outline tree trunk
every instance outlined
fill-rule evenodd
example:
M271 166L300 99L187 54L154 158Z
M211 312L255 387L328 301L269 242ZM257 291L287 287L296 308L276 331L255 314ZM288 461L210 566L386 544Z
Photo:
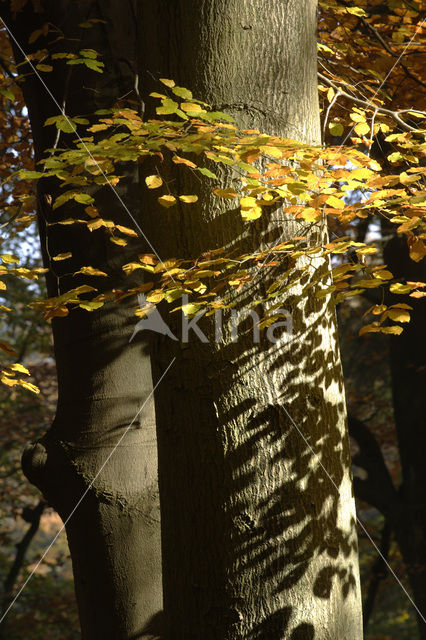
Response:
M149 354L140 339L129 342L135 325L134 312L136 298L118 305L111 303L94 312L72 311L66 318L55 318L52 323L59 389L57 413L52 427L40 442L30 445L23 454L23 467L26 475L44 494L65 522L72 513L66 528L72 559L83 640L115 640L158 636L158 613L162 606L160 542L155 424ZM84 65L68 66L61 60L48 60L54 71L41 74L54 96L69 116L89 114L100 108L110 107L123 95L137 101L136 28L134 3L52 1L43 2L43 13L35 14L30 4L15 16L3 14L8 25L26 53L45 47L52 52L71 52L90 47L100 53L105 66L104 74L84 69ZM112 276L104 287L122 289L130 284L120 266L146 247L140 239L124 249L109 242L102 231L91 232L80 226L47 226L54 221L81 216L82 211L69 203L53 211L52 200L60 191L58 183L50 179L39 181L39 217L41 245L45 264L48 268L48 295L55 296L83 283L99 287L99 278L72 276L83 265L98 267ZM46 90L27 66L20 68L30 74L22 85L33 129L36 159L55 143L56 128L42 126L47 118L60 113ZM102 216L129 227L133 225L118 199L108 186L97 188L93 195ZM118 187L121 199L133 214L140 217L136 168L126 165L119 168L123 177ZM67 39L58 41L56 31L28 46L28 35L46 22L61 29ZM54 263L50 258L66 251L73 251L72 259ZM74 135L60 135L58 147L71 146ZM100 20L87 29L78 25L94 18ZM14 43L17 60L22 59L20 48ZM84 500L74 509L85 492Z
M405 326L402 334L390 341L390 353L394 414L402 471L402 486L400 492L401 507L394 524L395 535L407 568L408 576L414 600L419 610L425 615L426 609L426 502L424 494L424 488L426 481L426 469L423 455L426 445L425 417L426 413L426 347L424 337L426 317L426 298L415 299L410 297L392 296L395 300L388 300L388 304L404 301L412 307L410 323ZM410 259L406 239L394 237L385 248L385 260L394 275L409 281L426 282L426 260L416 263ZM420 638L426 640L426 622L418 615Z
M301 286L296 286L281 303L292 312L294 333L273 344L265 337L256 345L247 333L234 343L228 317L224 322L222 342L215 343L213 320L204 318L198 324L209 340L203 343L191 332L187 343L174 342L162 335L151 344L154 381L175 358L168 377L155 391L161 504L164 602L167 640L319 640L332 639L361 640L362 632L355 513L351 482L342 373L336 340L335 313L328 299L301 296ZM158 87L153 78L166 77L193 91L194 96L232 114L240 126L311 143L320 143L316 74L316 2L241 0L147 0L140 4L141 82L145 95ZM302 224L277 211L249 225L242 225L238 210L226 210L209 192L209 185L163 163L158 170L178 193L197 193L200 202L180 211L159 209L154 197L143 191L147 209L151 212L148 234L162 259L174 256L196 258L205 250L225 245L236 250L254 249L297 236L306 236L309 245L326 236L323 226ZM301 258L297 266L305 284L322 274L325 283L329 278L329 262L316 257L309 263ZM265 291L265 271L249 287L228 297L241 310ZM236 174L232 168L221 169L221 186L228 186ZM179 314L163 315L175 332L179 333Z

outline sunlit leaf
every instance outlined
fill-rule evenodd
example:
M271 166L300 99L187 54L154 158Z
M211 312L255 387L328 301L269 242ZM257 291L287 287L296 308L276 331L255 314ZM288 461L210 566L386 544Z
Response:
M61 261L69 258L72 257L72 252L65 252L67 253L62 253L57 255L53 257L52 258L53 261Z
M331 122L330 124L329 122L329 128L331 135L335 137L339 137L343 134L344 128L344 126L340 123L335 122Z
M145 182L149 189L154 189L160 187L163 183L163 182L162 178L158 175L150 175L145 178Z
M196 195L181 195L178 199L185 203L194 203L198 201L198 196Z
M167 208L171 207L175 205L177 201L175 197L171 195L164 195L162 196L161 196L157 199L160 205L166 208Z
M92 276L102 276L106 277L108 274L100 270L90 266L83 266L85 267L81 267L79 271L76 272L79 273Z
M161 83L170 88L171 88L175 87L175 83L174 81L170 79L161 78L159 79Z

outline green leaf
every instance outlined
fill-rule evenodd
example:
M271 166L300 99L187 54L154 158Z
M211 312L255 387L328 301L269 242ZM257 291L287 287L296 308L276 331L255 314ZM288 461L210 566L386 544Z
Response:
M89 311L93 311L103 306L105 302L101 301L86 301L84 302L80 302L79 306L83 309Z
M51 65L43 64L40 63L36 65L36 67L39 71L46 72L50 72L54 69L53 68Z
M343 134L344 128L342 124L336 122L333 122L329 123L329 128L331 135L335 137L339 137Z
M19 171L19 177L22 179L26 179L30 180L37 179L41 178L44 175L43 172L33 171L23 169Z
M94 198L92 197L88 194L82 193L78 193L80 194L75 194L73 197L74 200L82 204L87 204L85 205L91 204L94 202Z
M177 86L176 86L172 88L172 92L179 97L184 99L185 100L192 100L193 96L191 91L185 88Z
M1 94L8 99L14 102L15 96L12 90L8 89L1 88L0 90L0 94Z
M198 168L197 170L203 175L207 177L212 179L219 180L219 179L215 173L206 168Z
M99 73L103 72L104 63L101 62L97 60L87 59L84 62L87 67Z
M98 54L95 50L91 49L83 49L78 52L84 57L90 58L92 59L96 59L98 55Z
M358 7L349 7L345 9L347 10L346 11L351 14L360 17L368 17L368 15L362 8Z

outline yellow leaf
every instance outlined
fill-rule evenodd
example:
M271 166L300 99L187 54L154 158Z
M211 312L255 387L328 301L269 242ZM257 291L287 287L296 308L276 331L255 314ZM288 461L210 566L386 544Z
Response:
M170 88L172 88L175 86L175 82L173 80L162 78L158 79L166 86Z
M269 155L276 158L282 158L282 152L278 147L272 146L263 146L259 148L267 155Z
M396 309L403 309L412 310L413 308L413 307L405 303L400 303L400 302L398 303L393 305L389 308ZM412 284L414 283L410 283L408 284Z
M9 264L16 263L18 264L19 262L19 257L16 256L12 254L3 254L0 256L1 258L3 263Z
M379 315L383 313L386 309L386 305L375 305L371 310L371 312L375 315Z
M419 174L411 175L411 176L406 173L407 172L402 172L399 177L401 184L409 184L411 183L419 180L421 176Z
M322 50L333 54L334 52L331 48L321 43L317 43L317 48L320 52Z
M213 194L219 197L227 199L232 199L238 196L237 192L231 188L225 189L224 189L217 188L213 189Z
M360 180L365 178L368 179L372 174L373 176L373 171L367 168L358 168L353 170L350 174L350 178L353 179Z
M337 137L341 136L343 134L344 128L342 124L336 122L333 122L329 123L329 129L332 136Z
M312 222L318 220L321 216L321 212L315 209L311 208L307 208L302 210L301 217L305 220L309 222Z
M171 195L164 195L160 197L159 196L158 201L160 205L166 208L168 208L175 205L177 201L175 197Z
M370 126L365 122L361 122L354 127L355 132L359 135L365 135L369 133L370 131Z
M138 257L141 263L148 265L155 265L159 262L155 254L140 254Z
M104 302L102 301L83 301L85 302L80 302L79 306L85 310L89 311L93 311L103 306Z
M18 382L23 387L37 394L41 392L40 391L39 388L35 385L24 380Z
M103 219L99 218L95 218L97 219L91 221L87 223L87 226L90 231L93 231L105 225Z
M257 199L253 197L242 197L240 201L241 210L242 209L249 209L257 205Z
M63 305L50 310L45 314L46 319L49 319L55 317L64 317L68 315L69 311L67 307Z
M342 209L346 206L345 205L344 201L339 198L335 196L329 196L331 197L327 198L326 203L332 207L338 209Z
M43 72L51 72L53 69L54 68L50 65L38 63L36 66L37 69Z
M400 152L395 152L387 156L387 158L389 161L390 162L395 163L404 158Z
M353 15L355 15L359 17L368 17L368 15L362 8L358 7L347 7L346 10L349 13Z
M386 327L382 327L381 330L382 333L387 334L399 335L403 332L403 328L397 325L393 325L395 326Z
M360 114L360 113L352 112L350 115L351 120L358 123L364 123L365 121L365 115Z
M116 225L116 229L122 233L129 236L136 237L138 235L136 231L127 227L120 225Z
M364 326L358 332L360 336L366 334L364 333L376 332L380 332L381 328L378 322L376 322Z
M17 371L26 375L30 375L30 373L28 369L21 364L19 363L14 363L16 364L8 365L8 369L10 369L14 371Z
M98 276L102 276L107 277L107 273L90 266L84 266L76 273L81 273L85 275Z
M409 322L410 320L410 315L408 311L401 309L388 309L390 310L386 311L385 316L389 317L391 320L401 322Z
M111 242L117 245L121 246L125 246L127 245L127 241L126 240L122 238L118 238L113 236L112 235L109 239Z
M242 209L241 215L244 220L253 220L258 218L262 215L262 211L261 207L257 206L254 207L249 209Z
M181 309L184 314L184 315L189 316L195 315L199 310L201 306L201 304L197 303L190 303L182 306Z
M409 285L405 285L401 283L395 283L391 285L390 286L390 291L395 294L401 294L401 295L409 293L412 289L413 288Z
M73 256L71 252L67 252L65 253L59 254L53 257L52 260L57 261L59 261L67 259Z
M390 271L386 270L381 270L373 273L374 277L383 280L388 280L393 278L393 274Z
M193 162L185 158L183 158L177 155L175 155L172 157L172 161L176 164L183 164L192 168L196 168L197 165Z
M140 269L145 268L140 263L132 262L133 263L128 263L124 265L123 265L122 269L128 274L129 274L136 270L136 269ZM153 266L152 269L153 271Z
M154 189L160 187L163 183L163 182L162 178L158 175L150 175L145 178L145 182L148 188L150 189Z
M95 218L99 216L99 213L96 207L95 207L91 205L85 207L85 211L91 218Z
M155 304L160 302L164 299L165 293L157 290L147 295L147 301Z
M416 262L420 262L426 254L426 247L424 243L420 238L414 236L408 238L409 252L410 258Z
M327 92L327 98L329 101L330 102L333 100L335 93L334 89L331 87L330 87Z
M194 203L198 201L198 196L196 195L181 195L178 199L185 203Z
M0 290L5 290L7 288L6 285L3 281L0 281Z
M201 108L202 107L198 104L189 102L182 102L180 106L181 110L185 112L199 112L206 113L206 110Z
M356 248L356 253L361 255L365 255L374 254L378 251L376 247L363 247L365 248L357 249Z

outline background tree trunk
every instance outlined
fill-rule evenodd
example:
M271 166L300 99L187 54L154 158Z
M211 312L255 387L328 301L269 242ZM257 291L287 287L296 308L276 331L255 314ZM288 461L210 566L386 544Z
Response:
M83 640L115 640L158 636L158 612L162 607L160 543L155 424L149 356L140 338L128 344L135 325L134 311L136 298L117 306L111 303L94 312L73 311L65 318L55 318L52 323L59 385L59 400L54 424L41 441L28 447L23 457L23 468L29 479L38 486L65 521L85 491L91 488L66 526L72 559ZM96 109L110 107L123 95L137 101L136 38L135 2L43 1L43 13L35 14L30 3L15 16L7 15L6 5L2 2L3 15L24 50L30 52L45 47L52 52L72 52L87 48L96 49L105 65L103 75L84 69L84 65L68 66L61 60L49 60L55 69L41 75L56 99L70 116L92 114ZM121 266L145 247L139 240L124 249L110 243L103 232L72 227L48 226L51 222L81 215L81 210L69 203L54 211L50 204L61 187L50 179L39 182L39 215L41 244L45 263L49 269L48 282L49 295L55 296L83 283L99 286L99 279L69 275L84 265L93 266L112 274L104 288L124 288L131 281L124 277ZM20 68L29 74L23 86L32 126L37 161L55 143L56 127L43 127L46 118L59 114L58 109L39 80L27 65ZM103 217L129 227L133 224L116 197L106 185L92 194ZM134 216L140 217L136 168L126 165L121 167L120 196ZM62 31L67 39L56 41L57 31L28 45L29 34L45 23L50 23ZM51 257L65 251L72 251L73 259L52 263ZM71 146L74 136L61 134L58 147ZM94 18L101 20L88 29L78 25ZM91 486L93 480L119 440L119 445ZM144 408L121 441L123 435L145 402ZM23 57L15 43L16 56L19 61ZM155 615L154 625L147 623Z
M395 339L390 341L390 357L394 413L402 471L402 485L399 493L400 499L400 508L395 516L393 525L397 541L407 568L408 576L414 600L421 613L426 612L426 502L424 494L426 479L424 457L423 453L426 446L426 431L424 427L426 408L426 348L424 336L426 316L426 298L415 299L411 297L391 296L395 300L389 300L388 305L403 301L412 307L410 323L404 327L403 333ZM395 237L385 246L384 259L395 276L412 282L426 282L426 260L416 263L410 258L406 238ZM419 636L422 640L426 640L426 623L418 616Z
M266 338L256 345L248 334L233 343L225 321L223 343L215 344L213 323L208 319L198 324L211 341L202 344L193 334L187 344L172 343L166 336L153 340L152 359L155 381L175 356L168 378L156 390L156 404L162 527L164 601L167 640L282 640L322 640L333 638L360 640L362 633L354 502L352 494L342 375L336 340L334 311L327 300L302 297L300 285L292 289L282 306L292 311L294 334L273 345ZM234 115L240 126L313 143L320 142L316 73L316 3L275 0L266 3L259 0L148 0L140 4L141 82L145 96L159 85L152 78L170 78L193 91L194 96ZM162 259L173 256L196 258L203 251L224 245L237 249L262 246L304 234L312 244L325 235L322 225L299 224L279 210L243 227L238 210L228 210L209 194L209 185L163 163L158 169L176 193L198 193L199 204L178 211L160 209L152 195L142 192L151 213L149 235ZM263 273L241 293L229 296L241 310L265 291L265 280L277 275ZM329 263L318 258L298 263L303 285L322 274L325 283L329 278ZM236 175L232 168L219 169L222 184L228 186ZM166 319L176 333L180 332L177 312Z

